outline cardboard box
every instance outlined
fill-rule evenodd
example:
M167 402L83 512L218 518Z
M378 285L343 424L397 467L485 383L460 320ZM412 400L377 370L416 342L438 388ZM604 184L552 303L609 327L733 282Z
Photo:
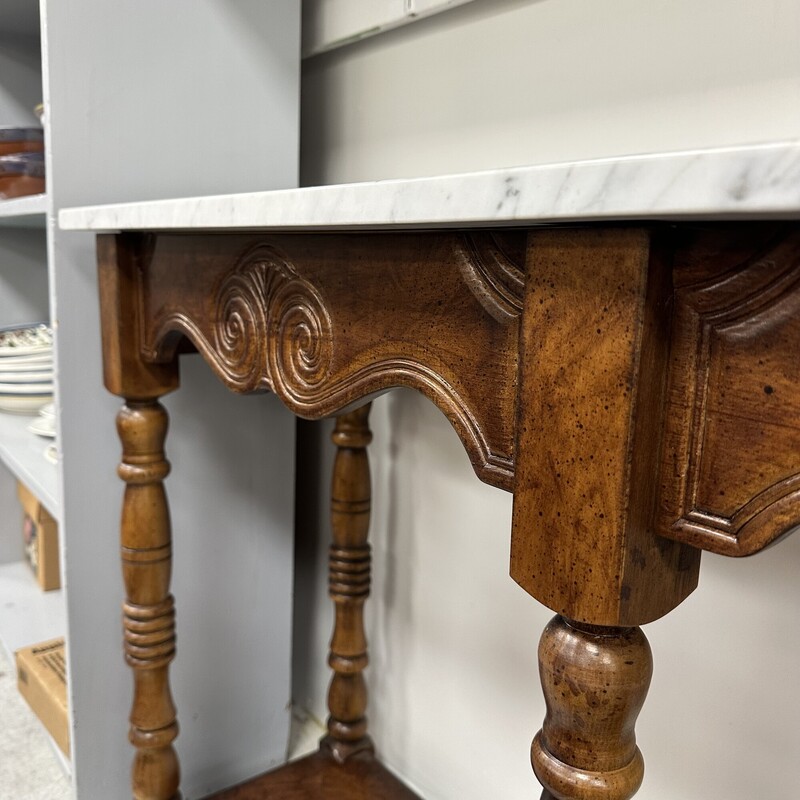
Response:
M26 557L42 589L51 590L60 588L60 572L57 522L23 483L17 482L17 494L23 509L23 532Z
M56 639L18 650L15 654L18 678L19 691L42 722L66 756L70 756L65 650L64 639Z

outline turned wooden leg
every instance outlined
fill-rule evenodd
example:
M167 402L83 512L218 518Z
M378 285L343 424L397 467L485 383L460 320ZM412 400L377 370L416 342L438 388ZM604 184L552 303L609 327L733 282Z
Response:
M639 628L607 628L574 623L557 615L544 630L539 649L540 673L547 709L544 725L533 741L531 754L534 771L545 789L543 800L628 800L638 791L643 778L644 762L635 740L634 726L646 696L652 672L652 657L647 639Z
M335 605L335 623L328 661L333 673L328 695L329 716L327 724L329 734L322 743L341 764L356 753L372 752L373 746L367 731L366 709L367 693L363 672L368 663L367 644L363 621L363 607L370 591L370 547L368 543L368 531L370 518L371 488L367 446L373 437L368 426L369 404L355 411L338 417L332 439L337 448L333 474L331 506L333 541L330 551L330 595Z
M167 427L167 413L156 400L130 401L118 413L117 424L124 455L118 471L126 484L122 514L121 537L123 573L126 591L124 608L125 656L134 673L134 696L130 719L130 740L136 749L132 773L133 796L138 800L173 800L179 797L179 768L173 742L178 734L176 714L169 686L168 670L175 653L174 601L169 592L171 569L171 538L169 514L163 481L170 470L163 451Z

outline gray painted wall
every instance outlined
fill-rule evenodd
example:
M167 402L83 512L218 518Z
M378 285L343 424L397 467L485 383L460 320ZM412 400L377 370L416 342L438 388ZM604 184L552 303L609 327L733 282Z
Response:
M304 62L302 176L306 184L437 174L510 165L800 137L800 51L796 46L800 7L794 0L650 0L477 0L464 7ZM402 390L378 399L373 412L374 556L373 599L366 605L371 647L369 718L377 745L391 767L419 788L427 800L526 800L539 796L529 763L529 744L544 715L536 661L537 641L550 615L508 578L511 496L477 482L456 436L443 416L421 396ZM636 731L647 765L641 800L735 800L800 797L800 775L794 766L800 747L800 697L795 680L800 642L791 614L800 600L800 534L747 562L705 556L700 588L677 611L646 628L655 656L655 678ZM324 592L326 531L315 539L311 531L298 555L298 621L295 676L298 698L323 715L328 674L324 661L332 614ZM323 480L320 504L324 509L327 480Z
M60 431L63 454L63 545L66 581L75 779L80 800L127 797L131 751L126 741L131 679L121 657L120 605L123 588L118 567L118 524L122 487L114 472L120 454L113 421L119 403L102 389L93 237L57 231L53 219L59 208L84 204L293 186L296 182L298 138L299 10L293 1L174 0L168 3L45 0L44 84L49 120L50 284L58 344ZM176 559L173 587L178 609L178 653L172 672L182 731L176 746L182 761L184 797L190 800L269 767L284 757L289 722L294 422L266 397L236 398L226 392L197 359L182 367L183 388L166 402L173 418L167 448L174 467L167 485L172 500Z

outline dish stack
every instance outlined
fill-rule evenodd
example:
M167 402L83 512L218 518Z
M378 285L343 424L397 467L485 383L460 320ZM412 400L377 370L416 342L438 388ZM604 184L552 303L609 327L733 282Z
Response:
M48 439L55 439L56 435L55 406L52 402L42 407L39 412L37 417L28 425L28 431ZM58 463L58 448L54 441L46 447L43 453L46 460L53 464Z
M53 399L53 337L50 329L45 323L20 327L0 328L0 411L19 414L36 414Z
M42 128L0 127L0 199L9 199L28 195L44 193L45 188L44 135Z

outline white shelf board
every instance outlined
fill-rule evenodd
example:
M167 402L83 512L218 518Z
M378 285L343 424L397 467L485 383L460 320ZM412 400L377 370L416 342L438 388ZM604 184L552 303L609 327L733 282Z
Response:
M45 460L44 452L50 441L29 432L27 427L35 417L24 415L17 415L0 412L0 458L15 476L27 486L57 521L61 519L60 493L58 487L58 467Z
M47 194L38 194L6 200L0 200L0 226L11 227L45 227L47 206Z
M42 591L35 579L27 563L19 561L0 565L0 641L13 664L13 653L20 648L58 637L66 635L66 611L63 590Z

